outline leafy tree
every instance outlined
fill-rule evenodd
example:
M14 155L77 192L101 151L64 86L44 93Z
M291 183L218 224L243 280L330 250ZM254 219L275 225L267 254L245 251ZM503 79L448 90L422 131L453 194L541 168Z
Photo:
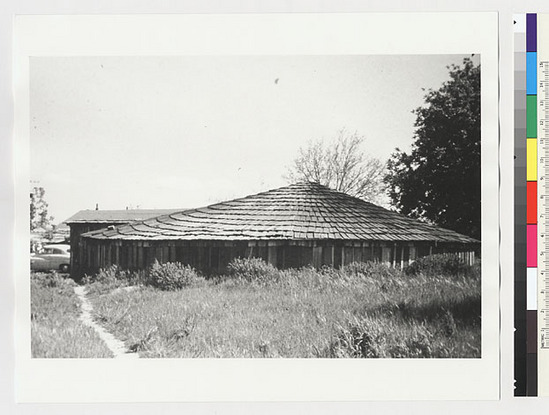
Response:
M38 228L45 228L51 226L51 222L53 221L53 217L48 215L48 205L44 198L45 194L45 191L43 187L34 187L30 195L30 227L31 231L32 231Z
M299 149L298 156L294 159L293 164L288 170L285 177L289 182L304 181L317 182L334 189L371 202L379 203L383 194L383 179L385 172L385 165L378 159L367 156L362 149L366 138L355 133L351 134L342 129L334 141L328 143L322 140L309 141L308 145Z
M450 79L437 90L429 90L425 96L425 106L416 109L415 136L410 155L397 149L388 162L388 173L385 178L387 184L392 205L400 212L411 217L425 219L446 228L480 239L481 194L480 123L480 65L476 65L469 59L464 59L462 66L454 65L448 67Z

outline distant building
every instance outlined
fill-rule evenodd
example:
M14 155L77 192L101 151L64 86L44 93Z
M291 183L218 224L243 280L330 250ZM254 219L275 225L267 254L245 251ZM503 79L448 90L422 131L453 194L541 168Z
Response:
M48 244L48 245L55 244L69 244L69 227L62 223L58 225L49 225L45 227L38 227L30 231L31 253L41 252L43 245Z
M145 209L127 209L123 210L81 210L62 223L69 225L70 231L71 261L71 277L82 276L80 257L81 235L84 233L108 227L126 224L135 221L143 220L182 210L180 209L155 209L151 210Z
M399 268L422 256L446 252L458 253L471 264L474 260L474 252L480 248L480 242L470 237L413 219L315 183L301 183L201 208L172 213L124 225L111 227L82 234L78 260L80 272L91 274L116 263L122 268L135 270L145 268L157 258L160 262L177 261L188 264L205 272L220 272L235 257L259 257L280 268L327 265L336 267L356 261L380 261Z

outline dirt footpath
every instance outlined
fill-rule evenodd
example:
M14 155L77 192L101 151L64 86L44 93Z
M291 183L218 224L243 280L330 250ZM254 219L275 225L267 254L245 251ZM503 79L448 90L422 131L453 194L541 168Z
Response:
M81 302L82 313L80 318L84 325L88 326L94 329L113 354L115 358L139 358L138 353L132 353L125 347L124 343L116 338L104 328L95 322L92 317L93 308L86 296L86 288L83 286L75 286L74 289L75 294L77 295Z

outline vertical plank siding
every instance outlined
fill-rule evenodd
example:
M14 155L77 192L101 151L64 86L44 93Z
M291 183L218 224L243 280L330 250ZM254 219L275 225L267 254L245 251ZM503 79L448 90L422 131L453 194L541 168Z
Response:
M420 257L430 252L445 255L457 255L463 261L470 265L475 264L475 252L470 250L459 250L460 246L444 245L433 246L427 243L407 243L403 244L375 241L344 243L340 241L271 241L258 243L258 241L199 241L172 241L168 243L161 241L154 242L132 241L111 241L107 243L84 239L79 260L87 266L80 267L82 274L90 275L115 263L124 269L135 270L143 269L149 266L156 260L162 263L169 262L181 262L204 272L214 274L224 272L230 261L236 258L260 258L281 269L311 266L318 268L325 266L340 267L355 262L377 261L398 268L404 268Z

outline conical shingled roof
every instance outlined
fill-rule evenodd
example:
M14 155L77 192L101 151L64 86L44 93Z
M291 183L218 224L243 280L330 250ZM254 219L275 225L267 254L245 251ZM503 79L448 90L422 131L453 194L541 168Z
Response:
M295 184L249 196L204 207L160 216L150 219L86 233L82 237L97 239L130 240L327 240L429 241L460 243L474 243L479 241L452 231L415 220L316 183L307 182Z

